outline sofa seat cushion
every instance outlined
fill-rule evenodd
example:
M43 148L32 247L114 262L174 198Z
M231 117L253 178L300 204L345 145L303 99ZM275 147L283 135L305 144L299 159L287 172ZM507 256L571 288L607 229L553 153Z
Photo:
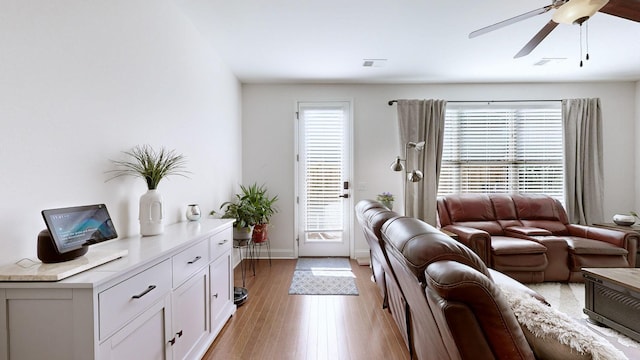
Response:
M506 273L517 272L542 272L548 265L548 261L546 255L546 247L536 242L524 239L505 237L492 237L492 268Z
M568 245L570 270L573 272L579 272L584 267L629 267L627 258L628 252L627 250L605 242L577 237L565 237Z
M628 251L625 249L606 242L577 237L564 237L566 239L569 250L570 253L577 254L610 255L627 255Z
M494 255L505 255L528 254L543 254L547 251L546 247L534 241L524 239L498 236L493 236L491 242L491 248Z

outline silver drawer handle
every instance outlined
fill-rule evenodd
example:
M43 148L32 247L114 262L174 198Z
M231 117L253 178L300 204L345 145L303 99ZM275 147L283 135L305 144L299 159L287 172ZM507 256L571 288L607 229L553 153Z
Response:
M223 245L229 241L226 239L218 243L218 245Z
M197 256L192 260L187 263L189 264L193 264L202 258L200 257L202 256Z
M157 287L155 286L157 285L148 285L150 286L141 293L137 295L133 295L132 298L133 299L139 299L141 298L150 292Z

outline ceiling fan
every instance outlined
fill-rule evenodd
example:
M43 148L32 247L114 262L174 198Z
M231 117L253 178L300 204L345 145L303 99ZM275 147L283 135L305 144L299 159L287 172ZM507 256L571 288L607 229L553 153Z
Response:
M513 58L518 58L528 55L532 51L561 23L582 25L587 20L597 12L601 12L634 21L640 22L640 0L554 0L551 4L477 30L470 33L468 38L473 38L532 17L546 13L551 10L555 10L551 19Z

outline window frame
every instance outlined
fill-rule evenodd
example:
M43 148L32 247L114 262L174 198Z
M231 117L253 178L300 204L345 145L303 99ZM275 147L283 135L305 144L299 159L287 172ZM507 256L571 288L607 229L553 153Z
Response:
M563 130L561 101L497 101L495 102L449 102L446 109L442 159L439 177L438 196L454 193L541 193L549 195L564 203L565 183Z

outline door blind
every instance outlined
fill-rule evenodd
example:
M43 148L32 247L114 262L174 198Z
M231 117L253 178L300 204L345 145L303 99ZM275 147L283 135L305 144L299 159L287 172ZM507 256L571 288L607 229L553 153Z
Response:
M457 193L544 193L564 202L564 175L561 108L560 102L493 103L489 105L467 104L448 104L446 112L443 156L438 191L439 195Z
M340 105L315 105L310 107L301 107L304 132L303 133L305 146L302 153L305 180L303 197L305 210L305 231L310 232L341 231L343 226L343 207L342 198L338 197L342 194L342 179L344 138L345 108Z

